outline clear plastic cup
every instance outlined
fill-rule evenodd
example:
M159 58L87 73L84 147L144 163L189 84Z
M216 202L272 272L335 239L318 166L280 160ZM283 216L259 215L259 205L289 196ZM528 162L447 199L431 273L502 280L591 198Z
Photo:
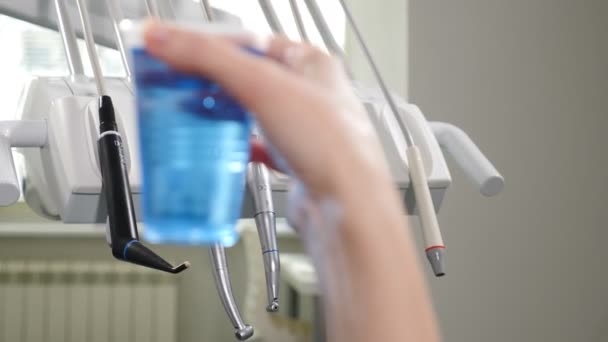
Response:
M138 117L143 175L142 207L145 239L153 243L194 245L209 244L219 242L226 246L234 245L238 239L236 225L239 218L244 194L247 164L249 160L252 120L249 114L217 84L209 80L175 71L163 62L148 54L143 46L142 24L137 22L124 23L120 24L131 56L132 70L136 92L136 108ZM238 28L214 24L201 24L200 30L221 34L234 34Z

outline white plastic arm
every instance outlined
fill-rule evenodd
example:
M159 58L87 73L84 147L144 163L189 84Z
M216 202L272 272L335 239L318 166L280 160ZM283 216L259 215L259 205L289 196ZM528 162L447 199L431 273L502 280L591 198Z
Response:
M12 155L11 151L11 147L6 137L0 136L0 206L8 206L13 204L19 199L20 193L20 189Z
M0 206L8 206L13 204L19 199L20 193L20 187L13 160L12 151L12 147L40 147L46 145L47 141L47 127L45 121L39 121L18 120L14 121L4 121L0 122Z
M441 148L451 156L469 178L479 189L480 193L486 196L494 196L500 193L504 187L504 179L494 166L481 151L478 147L464 131L454 125L442 122L430 122L429 124Z

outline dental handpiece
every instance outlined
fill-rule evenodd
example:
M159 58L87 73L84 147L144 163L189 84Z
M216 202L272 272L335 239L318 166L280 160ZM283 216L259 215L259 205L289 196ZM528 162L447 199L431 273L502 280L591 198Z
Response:
M445 246L443 241L430 191L422 157L419 147L416 145L411 133L392 95L377 66L353 16L345 0L339 0L348 22L366 57L377 80L384 97L395 117L400 129L403 133L407 147L406 154L408 162L410 181L416 199L425 247L426 256L436 277L440 277L445 275ZM306 0L306 2L314 6L317 2L314 0ZM322 22L322 16L318 13L313 17L320 17L316 19Z
M269 172L265 165L258 163L249 163L247 173L247 181L249 189L253 199L254 209L255 213L254 216L261 246L265 271L266 284L268 303L266 310L269 312L276 312L279 308L278 300L279 296L280 270L280 264L279 253L276 234L276 223L271 190Z
M250 325L246 325L241 317L239 309L236 303L232 292L231 283L225 252L225 247L218 243L216 243L209 248L214 279L217 293L232 324L235 329L235 335L238 340L246 340L254 335L254 329ZM210 22L214 22L213 11L208 0L202 0L201 4L205 21Z
M97 53L90 23L86 0L77 0L77 6L84 34L85 42L92 67L98 95L99 134L98 147L99 164L102 177L102 194L105 198L108 215L106 238L112 249L112 253L115 258L143 266L175 274L183 271L189 267L191 263L187 262L175 267L146 247L139 241L134 207L122 143L122 139L118 130L113 103L107 92Z
M254 212L254 217L261 245L265 274L267 298L268 304L266 308L266 312L277 312L279 308L280 261L276 233L276 221L269 172L265 165L253 162L248 164L247 175L247 183L253 200ZM265 0L259 0L260 6L266 17L268 23L274 34L283 34L284 32L277 17L271 1ZM261 139L255 128L251 138Z
M99 160L102 177L102 191L105 196L108 215L108 241L111 246L113 256L118 259L151 268L175 274L181 272L189 267L190 263L186 262L178 266L174 267L162 258L142 244L139 240L135 214L123 149L121 137L116 124L114 110L110 96L101 96L99 100L100 135L98 140Z
M211 260L213 265L213 274L217 291L227 314L231 322L235 329L235 335L238 340L243 341L248 339L253 336L254 332L253 328L249 325L245 324L241 317L233 295L230 283L230 278L225 253L225 248L220 244L215 244L209 248Z

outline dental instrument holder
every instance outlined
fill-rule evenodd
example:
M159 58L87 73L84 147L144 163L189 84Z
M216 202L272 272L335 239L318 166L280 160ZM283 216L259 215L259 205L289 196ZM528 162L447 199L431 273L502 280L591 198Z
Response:
M114 108L111 98L106 95L106 89L98 57L96 51L85 0L77 0L77 5L84 34L85 42L93 70L99 97L98 109L99 121L98 155L102 178L102 193L105 197L108 215L107 236L114 258L151 268L175 274L182 272L190 266L190 262L185 262L175 267L142 244L139 240L135 213L122 142L116 121Z
M19 181L16 170L12 152L12 148L39 148L47 145L47 126L45 121L39 120L32 121L28 120L17 120L13 121L0 121L0 167L0 197L0 207L9 206L15 203L19 200L21 194Z

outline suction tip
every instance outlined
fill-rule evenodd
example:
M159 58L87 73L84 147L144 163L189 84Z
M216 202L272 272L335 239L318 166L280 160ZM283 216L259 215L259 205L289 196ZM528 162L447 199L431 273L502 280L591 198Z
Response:
M236 329L235 334L236 338L240 341L243 341L248 339L253 336L254 332L254 328L249 325L245 325L245 327L241 329Z
M170 273L175 274L177 274L191 267L191 263L188 261L185 262L173 268L170 272Z
M445 247L441 246L427 249L426 254L432 269L436 277L441 277L445 275Z
M278 312L279 308L279 304L277 300L273 300L266 308L266 311L269 312Z
M137 240L132 240L126 244L123 250L122 260L123 260L147 267L174 274L177 274L185 270L191 266L190 262L187 261L173 268L173 266Z

